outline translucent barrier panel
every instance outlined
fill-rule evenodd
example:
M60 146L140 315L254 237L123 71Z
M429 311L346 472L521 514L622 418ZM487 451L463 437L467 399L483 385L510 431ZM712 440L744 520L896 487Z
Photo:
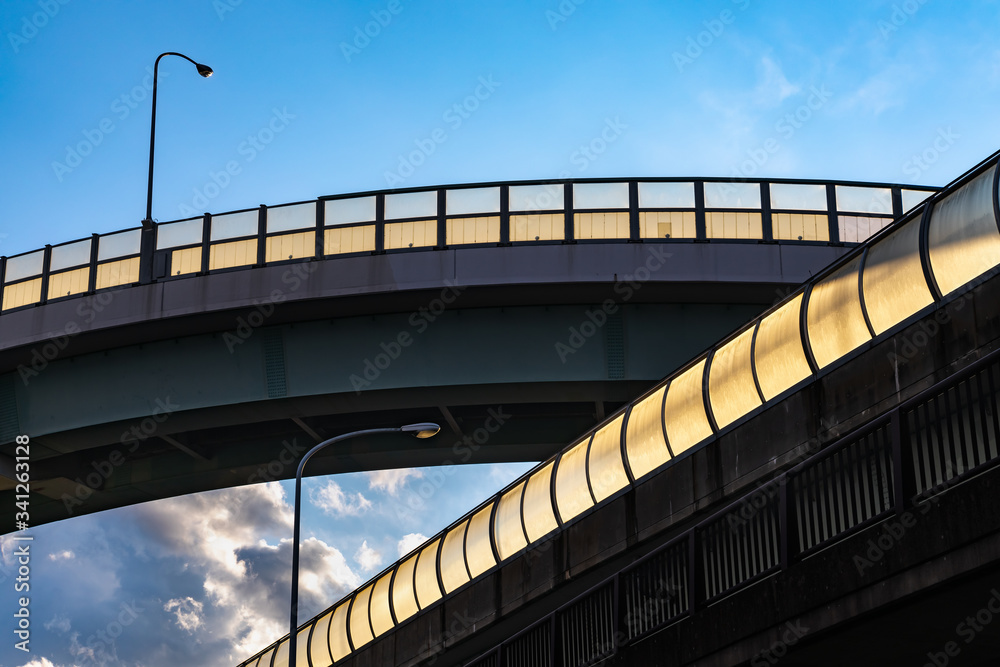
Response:
M902 209L904 213L915 207L935 193L931 191L911 190L901 189Z
M815 214L781 213L772 213L772 234L774 239L783 240L829 241L829 220L827 215Z
M282 641L279 644L272 663L273 667L288 667L289 651L289 641L287 638Z
M563 453L559 459L556 476L556 499L561 520L566 522L593 506L594 502L589 489L586 471L587 454L590 438L586 438L571 449Z
M706 232L708 238L757 239L762 238L762 219L760 213L742 212L706 212Z
M397 223L385 223L384 228L384 241L386 249L432 246L437 245L437 220L432 220Z
M551 462L533 474L528 480L525 488L523 506L524 522L529 542L534 542L558 527L552 505L551 486L551 477L555 462Z
M49 283L48 299L52 299L85 292L89 290L89 285L90 267L82 267L82 268L55 274L50 274Z
M510 215L510 238L511 242L549 240L562 240L565 235L565 216L561 214L544 214Z
M265 261L270 262L315 257L316 248L316 235L314 230L300 233L270 237L266 239L266 250Z
M760 388L765 400L770 400L812 373L805 355L800 329L801 304L804 296L800 293L760 321L754 349L754 363Z
M716 422L720 429L726 426L762 404L757 391L753 375L751 356L753 338L755 327L751 327L714 352L709 370L709 397Z
M437 190L431 191L385 195L385 219L417 218L437 216Z
M892 223L893 219L889 217L875 217L838 215L839 238L841 242L850 243L859 243L863 242L880 230Z
M664 409L664 421L670 446L675 456L712 435L712 430L706 414L702 392L704 367L707 362L703 359L670 382L667 393Z
M421 550L417 562L415 574L415 585L418 602L421 608L425 608L442 597L437 575L437 556L440 539L436 539Z
M694 184L690 182L684 183L644 183L638 183L639 208L695 208Z
M41 288L42 278L35 279L5 286L3 292L3 298L2 309L5 310L31 304L38 303L41 299Z
M373 637L369 616L369 605L372 589L370 585L355 594L354 602L351 607L349 619L350 627L350 636L355 649L359 648L372 641Z
M1000 263L1000 237L993 207L993 182L994 170L990 169L934 205L929 230L929 255L932 270L941 292L946 295Z
M521 521L521 500L525 485L523 481L514 488L503 494L499 502L495 518L494 533L500 560L502 561L524 548L527 544Z
M140 253L141 241L141 230L133 230L131 231L112 234L100 237L98 243L98 261L103 261L109 259L131 255L136 255Z
M100 289L138 282L139 277L140 257L132 257L132 258L99 264L97 270L96 289Z
M464 547L465 547L465 537L468 526L467 520L451 530L445 535L440 554L440 565L442 582L446 593L450 593L469 581L470 578L466 567Z
M500 216L482 216L469 218L447 219L446 224L446 244L455 245L481 243L500 243Z
M351 653L351 649L348 639L347 629L349 601L340 605L334 610L330 625L329 636L329 645L331 653L335 661L342 659Z
M629 209L629 186L627 182L620 183L576 183L573 188L573 207L578 210L585 209Z
M326 229L324 233L324 254L328 255L374 251L376 247L375 242L375 225L360 226Z
M495 565L496 561L493 551L490 537L491 525L492 503L479 511L470 520L466 538L466 560L471 576L476 577L485 572Z
M240 212L212 216L211 221L210 242L248 236L256 236L259 230L259 210Z
M91 247L92 243L92 239L86 239L81 241L52 248L50 263L50 271L56 271L71 267L90 263Z
M328 226L372 221L376 220L376 197L372 196L331 200L325 201L324 224Z
M216 244L210 247L209 269L214 270L255 264L257 260L257 239L249 239L247 240Z
M575 238L580 239L596 239L629 238L629 214L625 212L613 212L609 213L575 213Z
M394 625L392 614L390 610L390 584L393 572L389 571L376 582L372 591L370 605L370 615L372 628L376 637L390 630Z
M316 227L316 206L315 201L301 204L268 208L266 212L266 230L267 234Z
M177 250L171 252L171 275L180 275L199 272L202 268L202 247L195 247Z
M865 304L869 319L876 334L880 334L932 302L932 296L923 274L919 251L920 216L916 216L899 228L870 247L863 274L863 285Z
M704 182L706 208L760 208L760 184L756 183L722 182Z
M189 220L158 225L156 229L156 250L203 243L203 217Z
M413 585L413 579L417 556L415 555L408 558L397 567L396 574L392 587L392 597L393 609L398 622L402 622L419 611L416 599L416 595Z
M665 385L632 407L626 427L626 453L633 478L638 479L655 469L670 459L670 454L663 435L662 416L663 397L666 390Z
M859 296L859 270L861 260L860 256L813 286L809 300L807 316L807 332L813 354L819 367L823 368L869 340L871 336L864 319Z
M485 188L465 188L446 191L446 215L459 215L481 213L500 213L500 187L487 187Z
M837 211L844 211L892 215L891 189L870 187L837 185L836 190Z
M333 616L332 610L318 619L316 623L310 640L309 651L310 658L313 665L325 667L333 663L333 657L330 653L329 642L328 638L329 634L330 622Z
M509 211L534 211L559 210L564 208L564 186L560 184L544 184L544 185L510 186L509 191Z
M4 277L5 284L6 283L42 274L43 269L44 257L44 251L37 251L32 253L10 258L7 259Z
M694 211L674 212L659 212L639 212L640 238L696 238L696 230L695 215Z
M308 652L308 642L311 626L307 626L299 630L296 636L297 638L296 646L297 650L296 659L296 663L297 667L310 667Z
M805 210L824 211L828 210L826 195L826 186L822 184L800 184L770 183L770 205L772 209Z
M264 666L270 667L275 652L274 648L262 656L258 664L263 667Z
M589 476L592 490L596 501L600 502L629 484L629 480L625 471L621 450L621 432L625 414L621 414L614 420L597 431L594 435L589 454Z

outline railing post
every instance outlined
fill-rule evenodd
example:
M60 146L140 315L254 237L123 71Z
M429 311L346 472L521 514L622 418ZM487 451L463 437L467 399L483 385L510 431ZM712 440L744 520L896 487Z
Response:
M256 267L262 267L266 264L267 209L265 205L261 204L258 209L257 260Z
M153 257L155 246L156 228L155 224L151 227L143 227L141 231L140 254L139 284L149 284L153 282Z
M203 220L203 235L202 242L201 273L206 276L210 269L211 230L212 222L212 214L205 212Z
M509 199L509 185L500 185L500 245L510 245L510 222Z
M835 184L827 183L825 187L827 206L829 243L842 244L839 231L839 215L837 210L836 189Z
M325 255L325 200L317 199L316 203L315 248L314 257L317 261L323 259Z
M892 453L894 506L897 514L901 514L908 509L916 495L916 487L912 469L912 465L907 467L907 462L912 462L912 457L904 456L904 441L902 423L903 415L901 409L897 408L890 413L889 435Z
M707 240L707 229L705 205L705 200L704 181L696 180L694 184L695 219L696 229L696 240Z
M41 280L41 291L39 304L44 304L48 301L49 281L49 277L51 265L52 245L46 244L44 248L42 273Z
M759 182L760 194L762 233L762 237L765 242L770 242L774 241L771 207L769 182Z
M639 219L639 204L638 181L628 181L629 197L629 209L630 241L637 242L641 239L641 233Z
M99 249L100 236L96 233L92 235L90 258L89 263L90 269L88 283L88 293L94 293L96 290L98 265Z
M573 197L573 182L565 182L564 187L564 243L570 243L574 242L575 236L574 226Z

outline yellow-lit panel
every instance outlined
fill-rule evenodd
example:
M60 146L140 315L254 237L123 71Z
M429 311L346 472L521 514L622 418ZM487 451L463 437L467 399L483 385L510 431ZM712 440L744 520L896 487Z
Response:
M850 243L861 243L880 230L892 223L893 219L889 217L857 216L851 216L840 214L838 218L838 224L840 241Z
M671 212L639 212L640 238L696 238L695 211L675 211Z
M861 260L860 256L813 286L810 296L807 315L807 333L815 360L821 369L868 341L871 336L864 319L859 296L859 271Z
M465 536L469 521L465 521L446 533L442 546L440 556L442 582L446 593L450 593L469 581L469 575L466 567L465 554Z
M586 471L587 452L590 438L582 441L572 448L561 455L557 469L555 486L556 490L556 500L561 520L566 522L594 505L589 489Z
M707 238L756 239L762 239L762 220L760 212L706 212L706 230Z
M575 213L575 239L606 239L621 238L626 239L630 237L629 222L629 212L600 212L596 213Z
M511 215L509 223L510 227L510 242L557 240L564 240L565 224L565 216L561 213L556 214L545 214Z
M271 650L264 654L261 658L258 664L260 666L265 666L270 667L275 651L275 649L271 649Z
M307 625L296 633L296 648L297 646L296 663L297 667L310 667L308 655L308 650L310 630L310 626Z
M413 579L417 556L415 555L402 562L397 568L395 578L392 585L392 596L393 610L399 623L415 614L419 609L414 588Z
M319 666L326 667L334 662L330 651L328 639L331 620L333 616L332 610L317 620L310 641L309 652L313 666Z
M523 504L524 510L524 522L529 542L534 542L558 527L552 505L551 488L551 475L555 464L551 462L532 475L527 482Z
M439 538L422 549L417 560L415 576L415 584L418 603L422 609L440 599L442 595L437 575L437 564L438 548L440 544Z
M324 254L328 255L375 251L375 233L376 229L374 225L365 225L363 226L330 228L325 230L324 243Z
M376 582L372 591L370 603L370 615L372 628L376 637L390 630L394 625L390 608L390 582L392 578L392 571L384 575Z
M31 280L25 281L11 285L4 285L2 309L5 310L31 304L38 303L41 299L41 292L42 278L36 278Z
M446 220L447 245L453 245L487 243L500 243L500 216L481 216L469 218L451 218Z
M279 643L274 659L272 667L288 667L289 653L289 641L287 638Z
M294 259L306 258L315 256L315 248L316 236L315 231L297 233L270 237L266 238L266 253L265 258L266 262L273 262Z
M800 332L800 313L802 297L800 293L759 322L754 354L754 362L758 381L765 400L771 399L811 374L811 370L807 361Z
M384 243L386 249L433 246L437 245L437 219L384 224Z
M751 356L753 337L755 328L751 327L717 350L712 359L709 371L709 397L717 426L721 429L761 405L761 401L754 380Z
M471 518L466 537L466 559L471 576L476 577L488 570L497 563L494 555L490 536L491 526L492 503L483 508Z
M347 628L349 601L342 604L335 609L331 621L329 633L329 645L330 651L335 661L341 660L352 652L348 639Z
M589 455L589 475L594 497L598 503L628 485L629 481L623 464L621 449L621 434L624 417L624 413L596 432L591 445Z
M706 363L703 359L680 375L673 379L668 388L664 409L664 420L667 431L667 437L674 455L678 455L713 434L706 412L702 393L704 368Z
M501 496L495 518L494 533L499 555L502 561L524 548L527 544L521 522L521 498L525 485L523 482Z
M373 637L371 629L369 614L369 606L372 589L371 584L355 594L354 602L351 608L349 621L350 625L350 634L353 645L357 649L372 641Z
M49 280L48 299L63 297L88 291L90 271L89 267L83 267L75 270L52 274L50 274Z
M632 407L626 428L626 453L633 476L638 479L655 469L670 459L670 454L663 435L662 420L663 393L667 390L665 385Z
M828 216L823 214L791 213L772 213L772 233L774 239L787 240L820 241L829 241L829 225Z
M209 269L214 270L255 264L257 260L257 238L232 242L213 244L210 249Z
M178 250L171 251L171 275L181 275L200 272L202 268L202 249L201 246Z
M931 267L941 292L946 295L1000 263L1000 239L993 209L993 170L991 168L935 205L932 214L929 231L929 252Z
M101 289L139 282L140 257L133 257L128 259L113 261L98 265L97 270L96 289Z
M871 246L865 264L863 279L863 288L867 313L876 335L880 334L932 302L932 296L923 274L919 252L919 233L920 223L919 215Z

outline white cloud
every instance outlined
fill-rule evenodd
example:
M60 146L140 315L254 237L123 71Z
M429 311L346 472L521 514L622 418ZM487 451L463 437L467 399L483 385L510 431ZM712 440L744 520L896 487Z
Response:
M33 658L30 662L25 663L20 667L60 667L48 659L44 657L37 658Z
M202 619L203 603L190 597L186 597L182 599L173 599L167 602L163 607L165 611L174 613L176 625L190 634L201 627Z
M71 620L65 616L60 615L56 615L53 619L45 623L44 626L46 629L53 630L53 629L63 633L69 632L71 628Z
M372 503L359 492L352 494L345 493L341 487L335 481L328 481L326 485L319 490L310 493L310 499L313 504L328 514L336 517L360 515L372 508Z
M384 491L393 496L397 495L401 487L408 478L420 479L424 476L422 471L418 469L409 468L407 469L396 469L372 471L367 473L370 489Z
M801 91L800 87L789 82L780 66L767 56L763 56L761 60L761 77L753 91L752 98L755 103L761 106L768 107L778 106L787 98Z
M369 572L374 570L382 564L382 554L369 546L366 539L356 552L354 556L354 560L364 571Z
M406 555L422 544L427 541L427 537L419 533L409 533L399 540L397 547L399 556L401 557Z
M58 560L70 560L75 558L75 554L71 551L67 550L62 551L57 553L53 553L48 555L49 560L55 561Z

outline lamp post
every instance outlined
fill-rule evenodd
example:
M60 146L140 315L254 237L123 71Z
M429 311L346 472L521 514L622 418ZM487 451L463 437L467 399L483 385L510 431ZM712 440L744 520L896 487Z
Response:
M157 57L154 66L154 73L152 93L152 111L150 141L146 214L141 226L145 229L152 229L154 225L151 215L151 205L153 181L154 149L156 110L158 65L161 58L170 55L182 57L195 65L199 74L206 78L212 76L213 70L209 66L199 63L180 53L174 52L164 52Z
M354 437L371 434L399 432L410 433L421 439L433 437L440 431L440 425L433 423L417 423L399 427L379 428L356 431L333 437L318 444L305 454L299 464L296 474L294 501L292 569L289 643L289 667L296 667L298 584L301 481L305 465L314 454L329 445Z

